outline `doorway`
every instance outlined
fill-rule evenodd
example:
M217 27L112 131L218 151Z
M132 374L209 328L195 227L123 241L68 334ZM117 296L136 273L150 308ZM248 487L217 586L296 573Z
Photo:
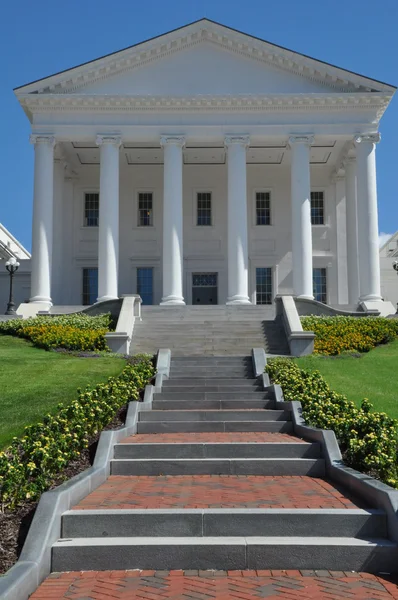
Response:
M218 273L210 272L192 273L192 304L197 305L217 305L218 301Z

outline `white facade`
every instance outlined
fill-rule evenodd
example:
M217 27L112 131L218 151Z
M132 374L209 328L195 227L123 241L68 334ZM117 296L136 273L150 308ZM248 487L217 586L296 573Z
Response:
M0 314L5 312L9 298L9 274L5 266L6 262L12 257L16 258L20 264L18 271L18 277L14 277L14 286L13 284L15 303L17 304L24 302L30 297L30 261L31 255L24 247L7 229L4 225L0 223Z
M379 262L375 155L379 121L394 92L393 87L292 52L204 19L185 27L114 54L16 89L16 94L32 124L31 140L35 147L35 166L31 301L44 304L82 304L83 286L98 268L98 299L140 292L146 277L147 299L155 304L232 303L264 302L278 293L314 297L313 268L326 286L323 299L330 304L356 304L360 299L376 303L381 300ZM95 215L95 194L99 194L99 222ZM198 288L205 284L213 289L204 293ZM152 272L152 294L147 280Z
M384 243L380 250L380 261L381 283L381 292L384 299L390 301L398 310L398 272L393 267L393 263L398 262L398 231L392 235L388 241Z

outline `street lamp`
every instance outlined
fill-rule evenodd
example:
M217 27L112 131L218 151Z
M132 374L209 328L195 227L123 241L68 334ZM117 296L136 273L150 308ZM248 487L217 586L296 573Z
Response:
M398 273L398 261L394 261L392 265L394 270ZM397 305L397 309L396 314L398 314L398 302Z
M4 313L7 315L16 315L15 305L13 299L13 278L20 265L20 263L12 256L5 264L6 268L10 275L10 286L9 299L6 312Z

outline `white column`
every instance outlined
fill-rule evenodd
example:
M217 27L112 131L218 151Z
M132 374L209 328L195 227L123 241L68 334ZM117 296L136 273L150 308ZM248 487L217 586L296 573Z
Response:
M163 290L162 305L185 305L183 294L183 172L183 148L185 144L185 137L178 135L161 136L160 143L164 150L164 181L163 204Z
M360 289L360 301L381 301L379 252L378 235L378 221L376 175L375 146L380 140L380 134L358 136L355 140L357 155L357 192L358 226L359 269Z
M348 298L349 304L357 304L360 295L359 286L358 240L357 207L357 190L356 167L356 157L347 157L344 162L346 175L345 180L346 203L347 261L348 283Z
M343 170L338 169L334 176L336 209L334 226L336 238L336 267L337 290L336 299L331 299L331 303L336 301L339 305L346 305L348 302L347 259L346 211L346 183L345 174Z
M63 156L59 155L54 158L54 182L53 205L53 238L54 242L52 256L52 298L56 304L66 304L65 298L63 298L62 290L62 286L64 274L63 253L63 229L65 225L63 217L63 200L65 165Z
M231 135L225 137L225 145L227 149L228 189L228 293L227 304L237 305L244 304L250 304L248 292L248 243L247 220L247 189L246 166L246 150L250 142L249 136L237 136Z
M310 193L310 148L313 141L313 135L294 135L289 138L289 143L291 150L291 193L292 215L292 255L293 277L293 293L297 297L313 299L312 242L311 208Z
M118 298L118 265L119 243L119 150L121 143L121 137L112 135L98 135L95 142L100 146L100 177L99 230L98 265L98 301L104 301Z
M31 135L30 140L35 146L34 179L33 221L32 232L32 260L31 283L31 295L30 302L37 302L43 304L44 310L52 305L51 294L51 268L53 233L53 191L54 169L54 154L55 138L51 136L39 135Z

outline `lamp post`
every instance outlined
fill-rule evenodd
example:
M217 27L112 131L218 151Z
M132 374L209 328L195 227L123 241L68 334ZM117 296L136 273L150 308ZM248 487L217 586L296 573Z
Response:
M398 274L398 261L394 261L392 265L394 270L397 272L397 276ZM396 314L398 314L398 304L397 302L397 307Z
M12 256L5 264L6 268L10 275L10 286L9 299L6 312L4 313L7 315L16 315L15 305L13 299L13 278L20 265L20 263Z

